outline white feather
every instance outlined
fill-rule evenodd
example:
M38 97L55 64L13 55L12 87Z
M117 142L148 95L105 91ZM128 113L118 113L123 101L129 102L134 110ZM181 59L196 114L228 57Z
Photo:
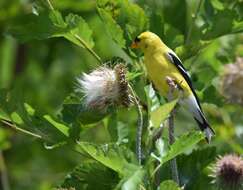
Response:
M179 102L183 105L189 110L198 121L203 123L201 110L194 95L190 95L189 97L184 98Z
M214 132L210 129L212 128L206 127L208 128L204 129L205 136L206 136L209 143L210 143L213 136L214 136Z

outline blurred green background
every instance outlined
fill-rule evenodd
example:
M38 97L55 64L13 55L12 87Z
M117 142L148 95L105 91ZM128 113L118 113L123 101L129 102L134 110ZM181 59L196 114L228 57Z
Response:
M138 0L130 2L136 3L144 10L148 24L140 30L149 29L159 35L168 46L175 50L183 60L185 66L190 72L194 85L197 90L205 111L217 134L213 142L217 149L217 154L232 153L243 154L242 142L243 126L243 102L230 103L234 97L228 97L221 91L224 72L224 65L236 62L237 57L243 57L243 35L239 32L243 32L243 0L205 0L201 1L185 0ZM75 89L75 78L83 72L89 72L100 64L86 50L79 47L62 38L53 38L42 40L30 40L20 41L12 36L9 29L25 15L31 13L36 2L28 0L0 0L0 88L16 91L16 99L26 102L39 112L51 115L57 115L60 111L64 99ZM81 162L82 157L65 147L51 151L46 149L40 141L10 129L5 126L0 127L0 170L2 175L1 182L5 181L3 175L7 174L11 189L40 190L46 190L60 183L68 172L75 166ZM94 50L104 61L110 59L114 56L119 56L126 60L131 71L137 70L141 71L141 67L135 64L138 58L133 59L136 55L126 48L122 48L120 44L113 40L108 28L104 24L96 8L96 0L53 0L52 5L64 15L72 13L82 16L91 28L93 39L95 43ZM176 121L176 125L180 126L179 132L189 130L196 124L191 122L189 114L179 111ZM101 126L87 131L90 136L95 136L97 142L105 142L107 136ZM139 96L142 100L145 83L143 77L138 77L133 83ZM132 34L124 37L126 41L125 46L128 46L137 31L125 34ZM128 18L132 17L133 10L129 10ZM238 74L243 79L243 68ZM243 101L243 88L238 88L241 93ZM125 28L120 24L124 31L132 28ZM202 4L197 10L199 2ZM123 113L125 119L127 113ZM130 122L134 122L132 118Z

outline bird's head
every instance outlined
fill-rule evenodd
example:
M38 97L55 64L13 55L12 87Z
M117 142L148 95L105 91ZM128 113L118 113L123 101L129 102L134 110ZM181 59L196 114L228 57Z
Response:
M162 43L161 39L155 34L151 32L147 31L145 32L144 32L137 36L133 42L131 46L131 48L141 49L141 50L145 52L148 49L154 49L158 44Z

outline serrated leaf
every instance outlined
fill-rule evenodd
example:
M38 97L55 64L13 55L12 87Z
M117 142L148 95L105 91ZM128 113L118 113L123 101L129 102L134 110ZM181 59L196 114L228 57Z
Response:
M160 101L157 95L155 90L153 88L151 84L148 85L144 87L144 88L147 98L147 104L149 112L150 114L150 112L155 110L159 108L161 106Z
M92 37L92 32L88 25L81 16L70 14L64 18L60 12L55 10L51 11L47 11L41 12L38 15L34 14L29 14L15 20L15 22L10 25L8 32L16 38L22 41L26 41L35 39L39 40L44 39L55 37L63 37L76 44L80 46L80 47L84 47L82 43L74 36L77 35L90 47L93 47L94 43Z
M50 123L61 132L66 136L68 137L69 133L68 130L69 132L69 128L63 124L56 121L49 115L44 115L43 118L45 119Z
M66 98L63 103L61 112L63 121L70 124L75 123L84 124L90 124L95 123L102 120L103 118L111 113L112 109L101 110L97 109L91 109L85 105L84 104L84 99L81 99L79 98L83 96L83 94L77 93L73 93L66 97Z
M188 155L183 155L179 156L177 160L178 168L180 168L180 175L184 177L179 179L181 179L181 184L185 184L187 189L196 190L201 190L205 189L205 182L209 185L211 181L204 172L202 172L211 162L215 160L216 154L216 147L207 147L207 148L195 150L190 154Z
M49 143L53 143L62 142L66 140L68 135L67 130L68 132L68 127L62 124L51 119L50 120L51 116L46 115L45 117L49 119L49 121L44 118L43 116L44 115L39 113L28 104L26 103L21 103L21 98L19 98L19 94L18 90L14 89L13 91L9 92L5 90L0 90L0 95L2 95L0 99L0 106L6 114L9 121L11 123L22 129L26 130L39 136L45 141Z
M98 145L90 143L84 142L77 142L76 150L81 152L85 151L87 153L93 158L107 167L115 171L124 176L130 175L132 172L138 168L138 166L134 164L128 162L125 156L124 151L128 151L115 144L110 144Z
M118 144L127 143L128 143L128 140L129 130L127 126L124 122L120 121L119 120L116 112L112 114L111 115L108 119L107 128L111 137L111 138L113 142L117 142Z
M84 47L82 43L74 36L77 35L90 47L90 48L94 46L94 43L92 37L92 31L89 27L88 25L83 18L77 15L73 14L69 14L69 15L65 17L65 22L67 23L69 30L69 32L65 33L64 36L65 38L78 45L79 46Z
M113 171L109 169L97 162L93 161L91 162L85 162L78 166L70 173L66 176L64 181L61 187L69 189L70 188L74 188L78 190L93 190L99 188L99 190L104 190L111 189L115 186L118 181L118 175Z
M205 189L205 185L207 185L207 188L211 189L209 184L212 179L211 179L207 177L208 173L204 172L206 168L210 165L211 162L215 160L216 152L216 148L214 147L210 147L206 147L201 149L197 149L193 151L189 154L183 154L178 156L177 159L177 164L179 171L180 184L184 184L182 185L186 188L184 189L197 190L201 190ZM170 165L169 162L165 164L161 168L160 172L164 174L162 175L161 176L161 181L163 181L171 178L171 173L167 171L171 170L170 169Z
M160 184L160 186L159 190L182 190L178 185L178 184L171 180L167 180L163 182Z
M235 17L234 12L226 9L227 10L219 11L212 17L212 25L209 27L208 27L206 31L202 33L202 39L207 40L214 39L214 38L228 34L230 34L232 30L233 26L234 19ZM223 20L221 19L224 18Z
M179 0L169 1L167 0L166 3L163 4L163 8L164 22L168 23L172 26L178 30L180 30L181 33L185 35L188 28L187 27L187 22L186 24L187 18L187 5L186 0ZM179 10L181 11L178 11ZM175 14L176 13L178 14Z
M113 39L120 47L124 48L126 43L125 44L125 40L123 36L123 31L119 25L118 24L117 25L115 21L110 14L108 14L105 10L101 9L98 8L98 11L102 19L105 24L107 29L108 29L109 33Z
M148 20L142 8L141 9L138 5L128 1L129 0L113 0L109 1L103 0L98 0L97 3L98 10L106 25L111 34L113 33L112 38L116 41L118 41L117 38L119 37L119 45L124 48L124 39L126 39L126 45L127 45L140 33L144 31L148 28ZM117 34L112 30L116 30ZM123 31L121 30L119 29L123 29Z
M144 170L140 168L141 169L136 170L123 184L121 189L124 190L135 190L140 189L140 185L142 184L145 173L145 171Z
M83 124L88 124L95 123L99 121L109 114L109 112L103 112L103 109L102 111L93 109L90 109L86 107L81 103L67 103L63 104L62 115L64 121L68 123L73 123L77 121L81 122Z
M204 134L198 131L194 131L183 135L176 140L175 143L170 146L170 148L164 155L161 159L161 162L162 164L172 159L181 154L187 150L190 149L196 144L204 138L205 138Z
M168 117L170 113L174 108L176 105L178 101L178 99L177 99L175 100L174 100L161 106L157 109L156 110L151 112L151 120L153 124L155 127L159 127L162 122Z
M210 41L201 41L197 42L199 41L192 43L188 44L190 45L186 45L178 46L175 50L175 51L178 56L183 61L188 59L196 55L197 54L206 47L210 44Z

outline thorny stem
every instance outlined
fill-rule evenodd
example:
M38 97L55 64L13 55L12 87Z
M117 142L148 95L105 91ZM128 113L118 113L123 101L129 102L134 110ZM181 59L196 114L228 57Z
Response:
M1 179L2 189L5 190L10 190L10 188L8 176L7 170L3 154L3 153L0 149L0 167Z
M79 41L85 48L86 49L92 54L90 55L93 55L96 60L100 63L102 63L102 61L100 57L95 53L96 52L92 50L85 41L76 34L75 37L78 41L79 39Z
M141 165L142 157L142 138L143 122L143 116L142 112L141 107L134 91L130 84L128 84L129 88L131 92L131 94L133 97L136 107L137 107L138 115L139 118L138 119L137 127L136 142L136 153L139 164L140 165Z
M171 111L170 116L168 121L169 139L169 144L171 145L175 142L174 131L174 122L175 108ZM171 171L172 175L172 179L178 184L180 184L178 170L176 159L177 158L173 158L170 162ZM178 87L175 83L172 78L167 77L167 82L169 86L168 100L171 101L173 100L173 94L174 90L178 89Z
M169 144L171 145L175 142L174 133L174 116L175 110L172 110L172 111L169 118ZM177 158L175 158L170 161L170 165L172 174L172 179L176 182L178 183L176 184L180 184L178 170L176 159Z
M189 44L189 42L191 35L193 26L198 15L202 2L202 0L199 0L199 2L195 12L192 17L192 21L190 26L188 32L186 40L186 43L184 44Z
M31 132L18 127L16 125L5 120L0 120L0 122L1 122L9 127L10 127L10 128L23 133L31 136L34 137L41 139L43 138L41 136Z

